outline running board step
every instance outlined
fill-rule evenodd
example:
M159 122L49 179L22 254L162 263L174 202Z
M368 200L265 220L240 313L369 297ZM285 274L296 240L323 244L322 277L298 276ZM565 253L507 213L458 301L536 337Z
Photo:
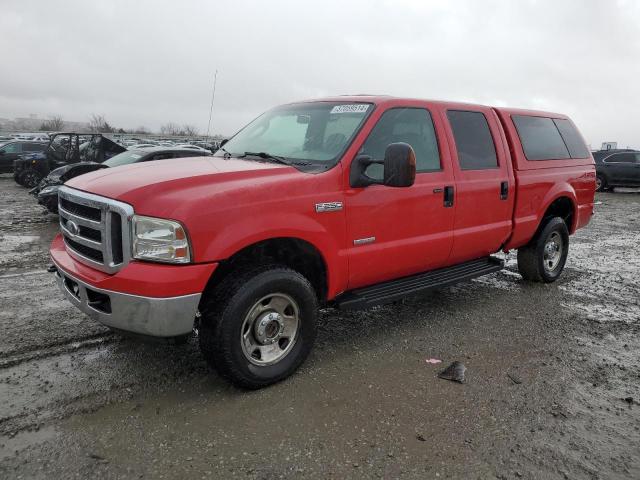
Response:
M337 306L341 309L365 309L373 306L391 302L411 294L450 285L498 271L504 269L504 262L500 259L491 256L452 266L427 272L346 292L336 299Z

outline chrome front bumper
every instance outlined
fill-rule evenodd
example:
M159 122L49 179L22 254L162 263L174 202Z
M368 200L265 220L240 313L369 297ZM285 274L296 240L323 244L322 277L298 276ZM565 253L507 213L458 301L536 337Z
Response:
M61 269L58 265L55 274L57 283L63 293L70 302L93 319L107 326L117 329L144 335L159 337L174 337L190 333L193 327L201 294L194 294L182 296L165 298L158 298L133 295L96 288L79 280Z

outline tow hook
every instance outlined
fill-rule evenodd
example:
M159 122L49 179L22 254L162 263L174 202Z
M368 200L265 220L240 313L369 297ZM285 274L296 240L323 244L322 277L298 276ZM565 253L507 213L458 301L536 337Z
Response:
M57 272L57 268L56 266L52 264L53 265L48 266L46 270L47 272L51 273L55 273Z

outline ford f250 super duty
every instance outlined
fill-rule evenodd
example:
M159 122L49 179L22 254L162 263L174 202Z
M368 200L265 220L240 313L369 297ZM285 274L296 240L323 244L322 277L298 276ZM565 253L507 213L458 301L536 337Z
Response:
M593 158L572 121L560 114L456 103L375 96L349 96L289 104L267 111L236 134L212 157L166 160L96 171L68 181L59 192L60 233L50 248L56 279L67 298L89 316L115 330L147 336L185 338L195 327L203 356L226 378L244 388L258 388L288 377L310 353L316 333L316 312L319 307L364 308L500 270L504 263L491 254L517 249L518 268L525 281L552 282L559 278L567 258L570 234L587 224L592 216L596 178Z

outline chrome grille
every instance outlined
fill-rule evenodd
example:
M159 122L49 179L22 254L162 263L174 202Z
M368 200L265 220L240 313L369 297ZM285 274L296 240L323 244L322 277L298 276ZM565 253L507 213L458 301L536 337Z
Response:
M130 258L130 220L134 212L132 207L128 204L63 186L58 192L60 226L67 250L72 257L81 262L106 273L114 273L127 264Z

